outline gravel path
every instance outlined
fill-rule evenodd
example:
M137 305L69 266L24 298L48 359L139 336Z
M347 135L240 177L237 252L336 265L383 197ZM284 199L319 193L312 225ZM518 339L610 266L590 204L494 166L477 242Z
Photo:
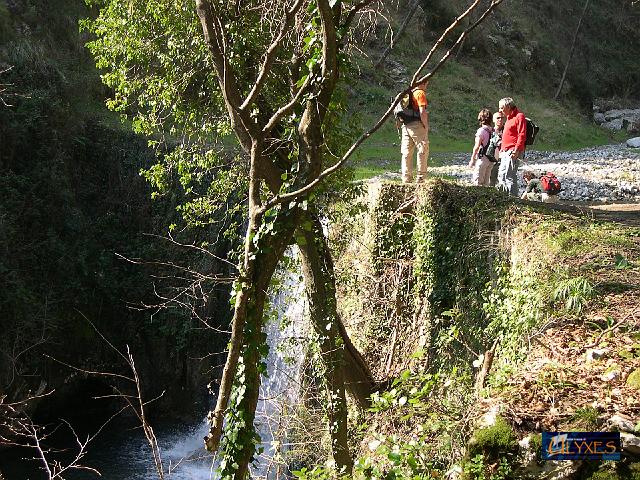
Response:
M631 149L622 144L588 148L576 151L564 152L528 151L525 160L521 165L520 172L527 169L542 173L549 171L554 172L561 182L563 189L560 194L560 199L569 203L574 202L593 204L622 203L640 203L640 149ZM453 177L464 183L470 183L471 172L467 166L470 153L433 155L442 161L442 166L428 168L431 174ZM382 177L391 179L400 178L398 173L388 173ZM520 184L520 192L524 190L524 183Z

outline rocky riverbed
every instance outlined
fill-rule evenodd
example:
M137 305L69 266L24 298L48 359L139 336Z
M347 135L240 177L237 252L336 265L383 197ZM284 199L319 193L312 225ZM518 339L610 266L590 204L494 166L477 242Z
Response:
M525 160L521 165L519 173L526 169L542 173L549 171L554 172L560 180L563 188L559 196L562 200L579 202L630 203L640 202L640 149L629 148L622 144L587 148L578 151L562 152L533 151L527 152ZM442 166L429 168L429 174L455 178L464 183L470 183L471 172L467 165L471 153L433 155L441 161ZM390 179L400 178L398 173L391 173L383 176ZM521 182L520 188L522 192L525 184Z

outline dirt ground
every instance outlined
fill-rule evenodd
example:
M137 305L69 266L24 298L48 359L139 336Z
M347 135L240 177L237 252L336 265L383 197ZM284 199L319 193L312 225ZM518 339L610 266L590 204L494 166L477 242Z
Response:
M640 227L640 203L607 203L607 204L588 202L567 202L555 204L544 204L551 209L592 216L595 220L622 223L626 225Z

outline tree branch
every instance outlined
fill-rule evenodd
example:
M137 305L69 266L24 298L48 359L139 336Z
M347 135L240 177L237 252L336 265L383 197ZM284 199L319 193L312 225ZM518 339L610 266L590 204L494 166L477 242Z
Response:
M267 76L271 69L271 65L274 59L278 49L285 35L289 30L292 21L305 0L297 0L291 8L286 13L279 32L274 40L268 48L257 78L251 90L240 107L240 111L246 111L249 106L253 103L263 87L266 80Z
M435 52L454 29L459 25L462 20L472 13L472 12L479 4L482 0L474 0L474 2L469 6L467 10L457 17L454 21L442 34L436 42L420 66L416 71L411 81L412 85L416 84L421 71L425 68ZM496 2L493 0L492 5Z
M262 131L263 135L268 136L277 124L285 115L289 114L298 103L302 95L306 93L310 84L311 76L307 76L303 84L290 101L290 102L285 105L276 111L269 120L265 126Z
M219 18L213 14L211 3L207 0L195 0L197 13L200 20L205 41L209 49L231 123L232 128L237 135L239 141L246 153L251 150L252 122L246 112L240 110L241 100L240 92L231 68L224 53L224 36L219 23Z
M554 97L554 101L558 99L562 90L566 77L575 49L577 37L584 17L588 7L590 0L586 0L582 13L580 17L573 37L571 46L569 54L558 89Z
M354 20L357 13L375 1L376 0L363 0L353 6L347 14L344 22L341 27L345 32L349 29L351 24Z
M420 0L414 0L413 4L410 9L402 23L395 37L397 39L401 37L413 16L417 10L420 5ZM374 68L378 68L382 64L389 54L395 45L393 33L392 31L392 35L389 46L386 48L376 63L374 64Z
M434 50L432 49L427 58L415 73L413 79L417 78L410 86L396 96L387 110L372 127L361 135L338 162L322 171L315 179L303 187L289 193L273 197L265 203L263 208L268 209L279 203L286 203L306 194L314 188L326 177L341 168L359 146L381 127L384 123L391 115L395 107L403 96L410 91L417 85L431 78L442 66L450 57L452 52L470 32L476 28L503 0L493 0L491 4L479 19L471 25L463 32L455 43L435 66L432 71L422 77L418 78L418 75L432 56ZM460 15L454 22L446 31L450 31L457 26L464 17ZM475 5L481 0L476 0ZM441 36L440 43L443 38Z

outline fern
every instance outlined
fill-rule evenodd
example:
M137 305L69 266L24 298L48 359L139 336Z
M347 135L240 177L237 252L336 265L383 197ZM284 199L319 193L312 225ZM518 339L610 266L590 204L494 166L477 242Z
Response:
M578 314L580 313L594 294L594 288L587 278L580 276L560 281L557 286L552 296L552 300L558 303L562 303L565 311Z

